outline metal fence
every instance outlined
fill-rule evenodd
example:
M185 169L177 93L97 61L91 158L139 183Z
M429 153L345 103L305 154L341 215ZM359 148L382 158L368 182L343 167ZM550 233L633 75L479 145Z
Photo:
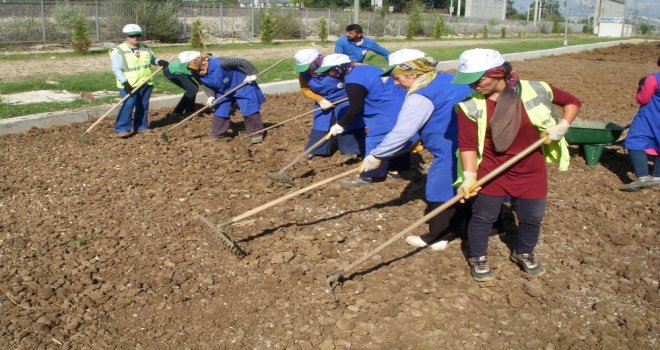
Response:
M197 19L202 20L205 35L220 38L253 39L259 35L261 18L266 10L276 17L278 38L318 38L320 18L326 17L329 35L342 35L346 25L353 22L353 13L347 10L280 7L267 8L251 7L227 7L219 3L160 3L120 1L94 1L73 3L66 1L35 1L31 3L0 3L0 43L40 43L49 44L71 42L70 20L75 14L82 13L88 20L92 39L97 42L115 42L123 40L121 29L125 23L138 23L143 27L146 39L163 38L162 29L170 19L171 24L169 41L184 41L189 39L191 22ZM436 13L424 13L421 17L419 35L432 36L436 18L442 18L451 35L464 37L483 36L484 31L491 35L500 35L503 27L509 36L552 31L553 22L542 22L535 26L532 22L454 17ZM391 13L384 11L361 11L359 23L363 26L365 34L371 36L398 36L406 34L409 19L407 14ZM581 31L583 24L570 24L569 31Z

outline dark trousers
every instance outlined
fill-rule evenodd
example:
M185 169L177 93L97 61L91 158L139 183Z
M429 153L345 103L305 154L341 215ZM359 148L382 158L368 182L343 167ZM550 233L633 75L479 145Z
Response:
M420 236L421 239L428 244L443 240L450 241L457 237L463 230L463 232L469 218L469 205L465 204L457 203L434 217L429 222L429 233ZM427 202L427 207L425 210L425 215L429 213L445 203L446 202Z
M642 150L628 150L632 166L636 176L638 178L651 175L655 177L660 177L660 160L658 156L651 156ZM654 173L650 174L648 165L649 157L653 159L654 164L653 168L653 172Z
M194 112L196 95L199 89L199 87L195 81L189 76L184 74L172 74L168 69L164 69L163 74L169 81L185 90L184 94L174 109L173 112L182 114Z
M488 240L494 224L498 219L503 201L505 197L490 196L482 194L478 194L473 201L471 209L472 213L468 228L469 257L478 257L487 255L488 247ZM515 244L516 251L521 254L532 253L539 239L541 225L545 209L546 197L536 199L526 199L514 198L516 205L516 210L519 221Z

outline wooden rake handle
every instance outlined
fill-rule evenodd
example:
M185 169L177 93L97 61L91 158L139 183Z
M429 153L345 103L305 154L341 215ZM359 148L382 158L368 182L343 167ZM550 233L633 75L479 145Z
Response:
M297 115L281 122L260 130L247 135L242 136L242 138L246 138L262 133L266 131L282 125L291 121L295 120L299 118L313 113L317 111L322 110L322 108L317 108L310 111L305 112ZM348 97L340 100L331 103L336 106L338 104L348 101Z
M384 242L371 251L367 253L357 260L341 269L342 275L346 275L350 271L364 262L391 244L412 231L419 226L427 222L437 215L450 207L465 197L462 193L458 193L453 197L442 205L430 212ZM534 151L546 141L547 136L544 136L510 159L502 164L482 178L477 181L473 188L483 187L482 186L506 170L521 159Z
M94 122L84 133L85 134L89 133L96 126L113 111L120 105L122 104L136 92L145 84L158 73L163 69L163 67L159 67L143 81L139 84L135 86L131 92L127 94L119 101L115 104L103 115ZM177 57L175 56L169 60L175 59Z
M328 133L324 137L320 139L312 145L297 156L291 161L278 171L279 175L283 173L304 158L309 154L319 147L333 136L332 134Z
M179 126L183 124L194 117L198 115L205 110L211 108L208 106L204 106L197 111L192 114L173 126L167 129L164 133L166 134L170 132ZM213 101L213 106L217 103L222 99L235 92L249 83L243 81L242 83L233 88L221 96L217 98ZM258 73L257 77L258 77L280 64L288 58L285 58L268 67L262 71Z

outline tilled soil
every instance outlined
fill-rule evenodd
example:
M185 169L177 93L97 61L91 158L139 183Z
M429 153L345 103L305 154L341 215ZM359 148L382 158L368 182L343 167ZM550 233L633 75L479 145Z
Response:
M507 258L510 252L502 238L492 236L489 252L497 279L486 283L473 282L457 239L443 252L411 248L401 239L367 261L336 292L341 303L335 306L324 292L326 275L355 260L419 218L423 212L423 182L392 181L346 191L335 182L242 220L225 231L251 254L239 261L194 216L199 213L217 223L293 191L266 178L265 172L277 170L299 153L305 144L310 122L294 122L270 131L264 143L251 147L255 157L248 157L237 141L205 142L210 117L200 117L175 130L168 144L158 137L166 125L165 111L154 111L151 118L155 132L120 140L112 137L111 121L92 132L95 145L83 145L74 139L89 123L0 137L1 176L0 219L0 342L3 348L32 349L268 349L429 349L452 348L634 349L658 347L659 190L623 193L617 187L631 175L625 150L610 145L596 168L587 167L575 146L570 171L561 173L550 165L550 190L538 253L548 272L538 279L529 278ZM633 95L640 77L654 71L660 48L655 44L598 49L593 52L514 63L522 78L544 80L577 94L584 102L580 118L628 124L637 108ZM351 168L336 156L302 162L287 172L296 178L296 189ZM272 124L309 109L311 104L298 94L269 96L262 114ZM233 130L242 130L241 117L234 117Z

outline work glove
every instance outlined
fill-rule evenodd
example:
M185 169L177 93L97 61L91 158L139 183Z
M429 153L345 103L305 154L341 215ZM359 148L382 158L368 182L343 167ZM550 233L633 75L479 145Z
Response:
M158 60L157 64L161 67L165 68L168 67L169 63L170 62L161 59L159 60Z
M412 145L411 149L411 153L419 153L423 151L425 149L420 139L414 144Z
M465 203L465 200L470 198L476 196L481 187L474 188L477 181L477 176L476 172L464 171L463 174L463 181L458 191L459 194L463 194L464 198L460 200L461 203Z
M206 102L206 106L210 108L212 108L214 105L215 98L213 97L208 97Z
M248 84L253 82L256 81L257 77L256 75L249 75L244 79L244 83L248 83Z
M339 124L335 124L330 128L329 132L332 136L336 136L343 133L344 132L344 128L340 125Z
M567 132L570 126L570 124L565 119L561 119L560 122L553 126L547 129L547 133L549 137L550 141L557 141L562 139L562 138Z
M641 90L645 83L646 79L646 77L644 77L640 79L638 83L638 87L637 92L641 91Z
M367 172L379 168L382 162L381 160L370 154L364 158L360 166L359 167L359 172Z
M334 105L329 101L325 99L320 100L318 103L321 109L326 110L334 108Z
M124 90L129 94L132 93L133 89L133 88L128 81L122 82Z

